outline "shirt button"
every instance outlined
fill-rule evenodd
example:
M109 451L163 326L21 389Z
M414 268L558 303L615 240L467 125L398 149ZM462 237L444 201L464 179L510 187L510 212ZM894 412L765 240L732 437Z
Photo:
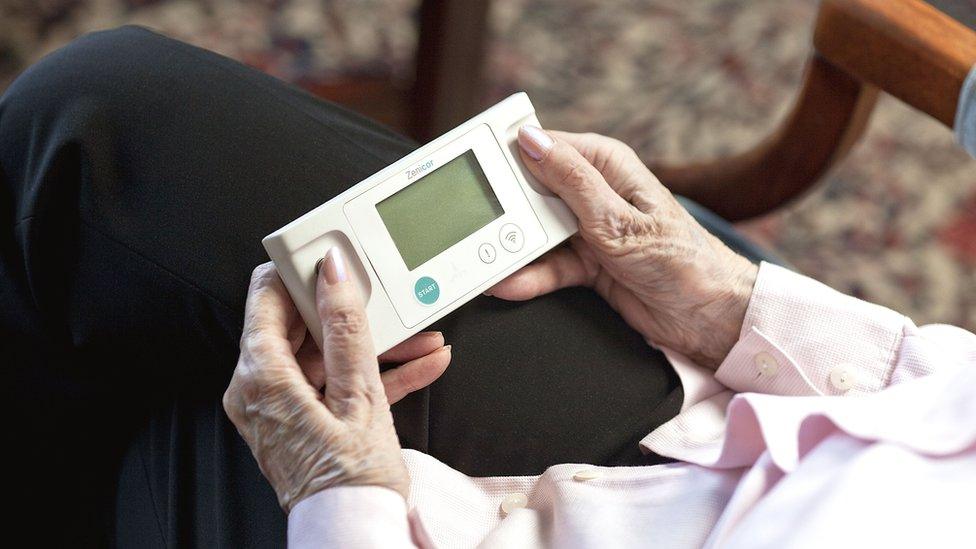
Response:
M584 482L582 481L586 481L598 479L603 477L603 472L597 469L584 469L574 473L573 478L574 480Z
M769 378L773 377L777 374L779 367L778 363L772 355L767 352L759 352L754 357L754 362L758 370L759 376Z
M832 369L829 375L829 378L832 386L837 390L845 392L853 388L856 383L856 374L854 368L848 364L841 364Z
M514 493L506 496L501 504L501 509L506 515L513 511L513 510L526 507L527 503L527 495L520 493Z

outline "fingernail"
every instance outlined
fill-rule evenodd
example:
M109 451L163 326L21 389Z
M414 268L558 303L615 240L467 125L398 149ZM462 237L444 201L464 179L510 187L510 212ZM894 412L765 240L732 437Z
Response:
M485 290L483 293L484 296L489 296L489 297L493 295L491 292L490 288L489 290Z
M552 148L554 144L554 140L543 130L537 126L531 125L524 125L520 127L518 138L519 144L526 153L535 160L541 160Z
M348 275L346 265L342 252L339 248L333 247L327 253L324 259L324 266L326 282L331 285L348 280Z
M452 345L447 345L443 347L448 350L450 352L452 349Z

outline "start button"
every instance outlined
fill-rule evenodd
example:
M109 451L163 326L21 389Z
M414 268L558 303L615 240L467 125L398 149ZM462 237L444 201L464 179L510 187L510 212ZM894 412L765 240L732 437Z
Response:
M423 304L428 305L432 305L438 300L440 292L438 283L433 278L425 276L418 279L415 284L415 297Z

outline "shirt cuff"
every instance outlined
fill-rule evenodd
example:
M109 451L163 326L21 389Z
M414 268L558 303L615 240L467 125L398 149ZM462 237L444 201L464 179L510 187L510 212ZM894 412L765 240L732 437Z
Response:
M914 326L910 320L895 311L842 294L816 281L783 268L764 262L761 266L738 341L716 372L716 380L735 391L790 395L838 395L876 392L890 383L897 356L906 329Z
M342 486L327 489L314 494L297 503L288 516L288 546L294 548L344 547L352 549L382 547L415 547L412 541L406 502L400 494L387 488L372 486Z

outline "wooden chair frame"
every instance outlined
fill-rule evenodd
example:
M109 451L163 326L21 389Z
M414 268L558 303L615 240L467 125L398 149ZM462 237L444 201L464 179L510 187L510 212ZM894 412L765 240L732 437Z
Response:
M952 127L961 86L976 60L976 33L920 0L822 0L813 38L814 51L808 62L796 103L778 129L754 148L736 156L698 164L681 166L651 165L652 169L671 190L697 201L733 222L762 215L800 196L842 159L863 133L880 89Z

